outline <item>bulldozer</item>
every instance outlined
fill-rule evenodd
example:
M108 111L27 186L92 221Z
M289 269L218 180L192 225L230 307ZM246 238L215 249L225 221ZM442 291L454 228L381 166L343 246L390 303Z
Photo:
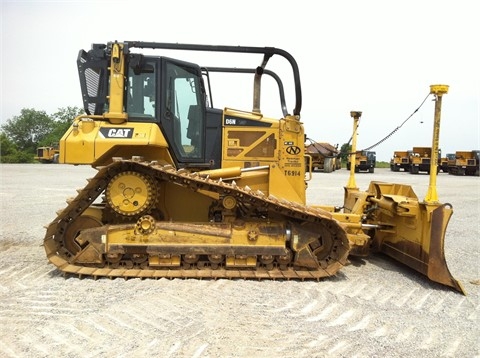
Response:
M36 156L33 158L41 163L58 163L59 153L59 147L58 143L55 143L50 146L44 146L38 147L36 151Z
M226 46L131 41L92 44L90 51L80 50L77 61L85 113L75 118L60 142L60 164L91 165L97 171L47 226L43 245L49 262L66 275L115 278L172 278L317 280L336 275L349 261L350 256L366 257L374 252L384 253L439 283L464 293L462 285L449 272L444 253L445 232L453 210L451 205L438 202L434 176L425 200L420 200L409 185L372 181L366 191L360 191L355 182L353 166L344 192L344 205L307 205L306 190L312 175L306 152L304 126L301 121L302 93L299 68L293 56L285 50L273 47ZM224 74L240 74L253 77L253 109L215 108L210 78L216 72ZM170 52L239 53L262 59L251 67L209 67L169 57L143 54L141 49ZM261 85L263 76L271 76L277 85L282 118L266 117L261 110ZM266 67L273 56L289 63L293 77L293 111L287 110L283 82L279 75ZM432 85L431 92L436 98L436 117L440 118L441 98L448 90L448 85ZM362 112L352 111L354 134L350 160L355 163L356 127Z

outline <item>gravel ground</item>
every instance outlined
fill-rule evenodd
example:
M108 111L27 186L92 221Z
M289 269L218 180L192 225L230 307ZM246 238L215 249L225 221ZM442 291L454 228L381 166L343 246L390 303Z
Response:
M65 200L76 195L75 189L85 186L87 178L96 174L92 168L61 165L1 165L0 190L0 357L7 357L203 357L480 357L479 295L480 177L458 177L440 173L437 180L439 200L453 204L454 213L447 230L445 252L450 271L466 287L467 297L430 281L384 256L376 255L364 260L354 260L335 277L316 282L221 280L199 280L83 279L65 277L47 262L42 245L46 225L55 218L55 212L65 206ZM308 189L308 203L341 205L348 172L344 169L331 173L315 173ZM421 200L426 195L429 177L377 168L374 174L360 173L356 176L357 186L363 191L372 179L411 184Z

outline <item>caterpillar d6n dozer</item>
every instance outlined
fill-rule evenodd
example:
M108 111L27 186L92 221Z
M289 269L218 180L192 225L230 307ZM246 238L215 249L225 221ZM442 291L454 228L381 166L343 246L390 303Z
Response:
M362 192L356 187L352 171L345 192L344 206L306 205L306 187L311 175L307 168L304 127L300 119L302 101L300 76L296 61L288 52L275 48L117 41L106 44L94 44L88 52L80 50L78 64L85 114L77 117L60 141L60 163L91 166L99 170L47 227L44 245L49 261L66 274L97 277L186 278L318 279L336 274L348 261L349 255L366 256L375 251L383 252L438 282L463 292L462 286L449 272L444 255L444 236L452 210L450 205L437 202L434 182L425 201L419 200L409 185L372 182L367 191ZM253 76L253 109L247 111L230 108L218 109L213 107L210 78L216 71L226 74L239 73ZM153 49L237 53L261 56L260 66L251 68L203 67L182 60L138 54L134 49ZM260 110L261 78L265 75L272 76L278 85L282 118L276 119L265 117ZM282 81L276 73L265 67L272 56L282 57L292 66L295 106L291 115L287 109ZM438 105L448 85L431 86ZM355 124L361 112L351 112Z

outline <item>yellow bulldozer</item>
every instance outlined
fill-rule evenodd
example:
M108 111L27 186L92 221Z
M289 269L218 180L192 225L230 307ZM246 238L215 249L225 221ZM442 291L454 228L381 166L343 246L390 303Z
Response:
M302 95L299 69L293 56L284 50L272 47L220 46L188 44L126 41L94 44L89 51L80 50L77 61L85 113L77 117L60 142L60 163L91 166L99 170L47 227L44 246L48 260L65 274L94 277L291 279L314 280L334 275L347 264L349 256L367 256L374 252L382 252L418 271L434 281L463 292L462 286L449 272L443 251L445 231L453 210L451 206L438 201L434 179L430 185L428 197L420 201L410 186L373 181L364 193L355 186L353 167L345 191L344 205L306 205L306 188L312 173L306 169L305 132L301 119ZM217 71L224 74L240 73L253 77L253 109L215 108L210 76ZM262 59L250 67L210 67L168 57L142 54L141 49L215 53L239 53ZM262 76L272 76L278 85L282 118L265 117L260 108ZM288 112L281 77L266 67L273 55L288 62L292 71L294 109ZM436 116L447 85L435 85L430 88L436 100ZM351 111L354 127L362 113ZM355 129L351 160L355 161Z
M36 156L33 158L41 163L58 163L59 153L59 147L58 143L55 143L50 146L44 146L38 147L36 152Z

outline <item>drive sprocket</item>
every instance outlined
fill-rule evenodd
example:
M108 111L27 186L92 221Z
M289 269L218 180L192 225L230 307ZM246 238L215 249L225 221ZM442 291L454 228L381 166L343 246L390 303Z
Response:
M146 212L155 204L156 196L156 185L152 178L147 175L138 172L130 171L127 171L116 174L109 183L106 189L106 197L108 205L118 214L129 217L142 214Z

